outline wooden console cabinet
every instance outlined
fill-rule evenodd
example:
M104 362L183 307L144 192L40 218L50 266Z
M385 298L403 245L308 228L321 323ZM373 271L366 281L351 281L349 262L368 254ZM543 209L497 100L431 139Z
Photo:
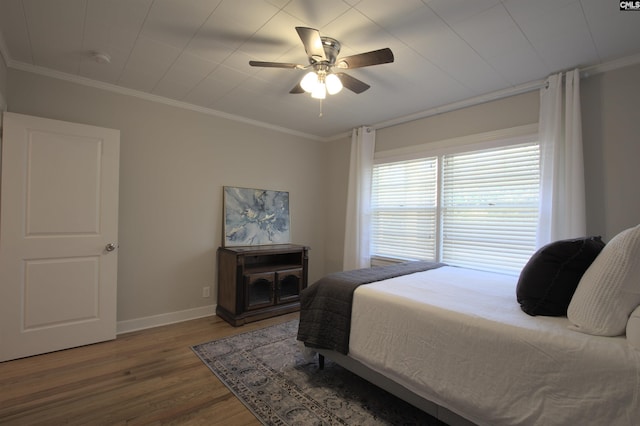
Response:
M308 247L294 244L284 244L249 247L220 247L217 252L218 282L218 297L216 314L234 326L238 326L250 322L299 310L299 302L300 292L307 286L308 272Z

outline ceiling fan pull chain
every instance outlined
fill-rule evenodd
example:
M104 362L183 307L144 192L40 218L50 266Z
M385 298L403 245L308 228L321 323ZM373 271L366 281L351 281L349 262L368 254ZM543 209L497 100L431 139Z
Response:
M323 117L322 104L322 99L320 99L320 106L319 110L320 108L319 117L321 118Z

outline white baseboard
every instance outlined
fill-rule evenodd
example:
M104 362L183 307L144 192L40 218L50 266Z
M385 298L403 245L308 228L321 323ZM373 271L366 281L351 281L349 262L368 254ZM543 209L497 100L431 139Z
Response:
M116 333L121 334L180 322L215 315L216 305L209 305L206 306L162 314L146 317L122 321L118 321L116 325Z

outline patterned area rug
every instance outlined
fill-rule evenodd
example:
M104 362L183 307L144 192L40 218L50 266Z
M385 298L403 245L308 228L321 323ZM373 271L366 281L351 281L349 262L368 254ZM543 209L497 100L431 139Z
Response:
M362 379L327 359L323 370L319 370L316 360L304 359L300 344L296 339L298 320L193 346L193 350L210 369L249 409L264 425L444 425L436 419Z

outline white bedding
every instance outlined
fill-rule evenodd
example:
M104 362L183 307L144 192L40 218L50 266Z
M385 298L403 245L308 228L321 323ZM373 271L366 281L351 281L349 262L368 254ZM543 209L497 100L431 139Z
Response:
M515 298L516 277L451 267L443 267L435 270L408 275L361 286L356 291L354 297L349 352L350 356L403 385L415 393L481 425L640 425L640 353L629 346L625 337L606 337L592 336L569 330L567 317L532 317L522 312Z

